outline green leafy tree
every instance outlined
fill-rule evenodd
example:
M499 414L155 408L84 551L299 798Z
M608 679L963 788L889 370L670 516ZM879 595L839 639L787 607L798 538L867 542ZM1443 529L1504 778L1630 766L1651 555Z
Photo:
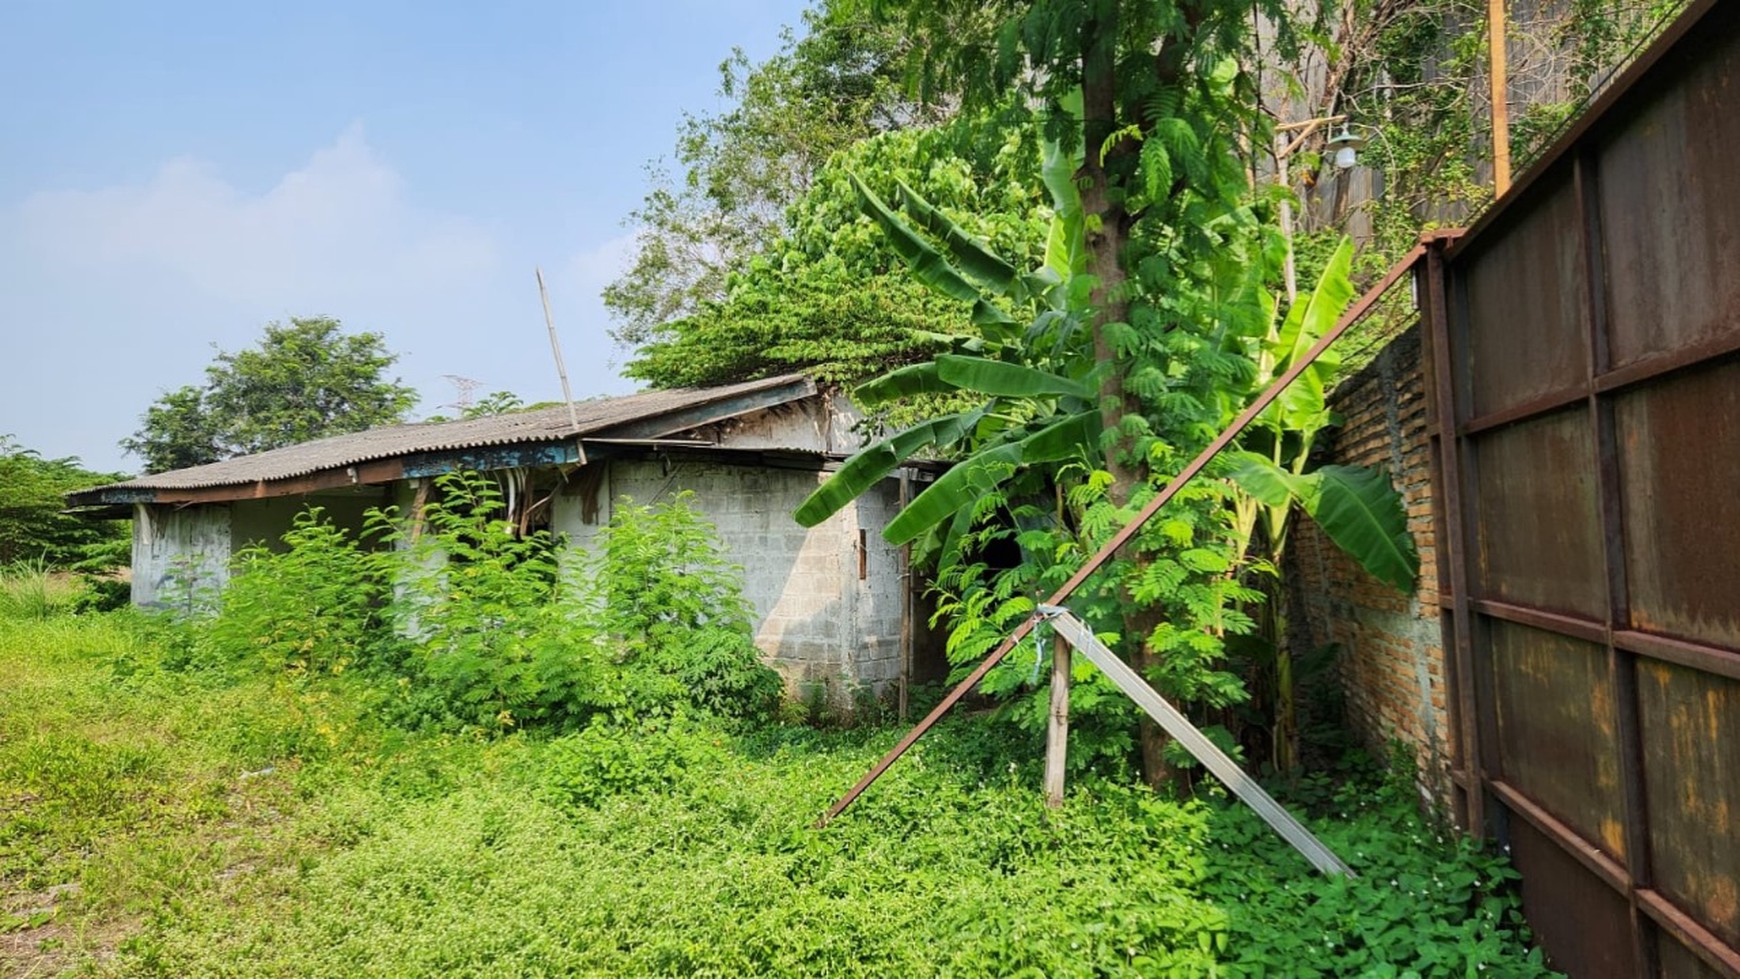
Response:
M90 471L81 466L77 458L44 459L38 452L23 448L9 436L0 436L0 567L22 561L41 562L51 568L105 569L126 562L127 525L123 522L89 520L64 514L66 493L122 478L117 474Z
M1240 65L1251 60L1251 24L1257 15L1281 26L1280 46L1291 46L1285 11L1273 0L1039 0L1033 3L891 0L870 5L913 35L913 76L926 96L958 100L966 111L996 109L1012 101L1039 106L1046 135L1078 154L1072 180L1080 196L1086 318L1083 341L1096 365L1091 394L1104 433L1096 473L1104 473L1104 502L1115 515L1137 508L1248 393L1253 366L1247 357L1223 355L1263 329L1267 293L1259 287L1284 253L1254 212L1239 148L1268 138L1255 108L1255 81ZM1183 631L1167 619L1166 595L1180 597L1183 579L1227 562L1224 539L1213 549L1166 540L1162 534L1126 548L1109 570L1120 596L1118 619L1133 664L1165 686L1170 651L1197 650L1210 662L1224 630L1212 624L1219 611L1201 603ZM1169 776L1164 734L1144 723L1141 742L1144 770L1156 782ZM1192 563L1179 563L1186 550L1215 552Z
M226 453L221 446L219 429L221 421L206 403L206 390L189 384L163 395L146 410L140 430L120 443L125 450L143 459L147 473L161 472L209 463L225 457Z
M637 227L635 258L629 270L605 289L603 300L617 322L615 337L634 347L666 335L667 323L697 314L706 303L726 300L730 278L784 234L786 209L804 195L829 156L872 134L935 121L945 113L905 99L898 84L907 41L899 29L826 5L804 14L805 31L800 40L787 30L782 52L755 66L740 51L720 66L720 94L734 105L718 115L686 116L678 130L674 176L659 164L650 169L655 186L629 220Z
M387 351L380 333L345 334L338 320L329 318L292 318L288 324L269 323L258 347L233 353L220 351L207 368L204 387L187 386L168 393L147 409L140 430L119 444L145 461L147 472L161 472L400 421L417 400L415 390L385 376L398 357Z
M643 346L626 371L659 387L721 384L801 370L831 381L856 382L897 366L928 358L958 335L973 333L971 305L915 280L872 217L863 212L854 182L858 177L881 194L894 195L902 185L916 188L968 232L1022 262L1036 261L1048 218L1030 126L1008 127L985 121L958 120L937 130L901 130L865 139L840 152L818 172L803 196L789 208L783 236L731 276L725 299L703 302L694 314L671 323L661 338Z
M1119 434L1105 429L1099 396L1102 374L1119 366L1099 360L1089 325L1095 312L1085 216L1075 176L1080 159L1050 142L1041 169L1052 215L1040 267L1025 273L905 184L896 184L897 209L860 183L861 204L918 280L964 309L973 331L948 338L950 351L859 385L853 394L867 406L928 393L967 401L961 411L927 419L859 452L798 509L799 522L818 523L917 452L939 451L960 460L891 522L884 535L897 544L917 540L938 559L939 615L950 618L949 657L963 671L1034 607L1034 595L1052 591L1128 518L1125 501L1114 501L1106 451ZM1225 635L1247 632L1253 623L1240 608L1261 598L1229 574L1239 556L1225 484L1208 481L1182 496L1167 520L1146 529L1114 567L1077 595L1076 610L1104 631L1123 632L1134 609L1142 616L1146 674L1174 696L1207 708L1227 707L1245 696L1236 676L1219 667ZM1222 241L1223 253L1180 282L1204 306L1134 363L1141 382L1157 386L1144 450L1159 472L1183 463L1180 446L1207 437L1223 409L1254 373L1245 348L1259 336L1273 307L1260 287L1275 263L1259 227L1247 217ZM1079 719L1076 764L1123 763L1137 718L1127 701L1089 673L1072 693L1072 715ZM1038 675L1010 659L985 679L987 693L1013 696ZM1010 696L1005 709L1033 734L1043 726L1043 697ZM1018 547L1023 560L1000 570L981 557L1000 540ZM1178 760L1157 745L1144 767L1158 779Z

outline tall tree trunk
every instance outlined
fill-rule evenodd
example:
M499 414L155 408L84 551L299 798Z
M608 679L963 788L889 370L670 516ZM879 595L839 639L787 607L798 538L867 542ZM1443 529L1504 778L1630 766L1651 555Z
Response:
M1107 147L1107 141L1119 128L1117 96L1116 57L1119 0L1096 0L1094 21L1083 30L1083 120L1084 160L1081 172L1083 211L1089 218L1086 238L1088 271L1097 280L1091 295L1095 356L1100 363L1112 363L1118 358L1106 328L1108 324L1128 322L1130 309L1123 258L1133 219L1112 191L1107 161L1130 152L1128 139ZM1146 463L1134 450L1133 440L1119 435L1107 453L1106 466L1113 479L1109 494L1114 503L1124 507L1148 475ZM1131 664L1144 675L1156 662L1147 640L1160 620L1156 613L1140 608L1126 591L1122 608L1124 642L1134 643ZM1099 390L1102 421L1108 431L1118 431L1126 414L1141 414L1141 402L1125 389L1123 373L1116 369L1105 372ZM1141 719L1140 744L1144 776L1150 785L1158 787L1171 782L1175 774L1163 755L1168 735L1146 715ZM1122 556L1138 560L1131 545Z

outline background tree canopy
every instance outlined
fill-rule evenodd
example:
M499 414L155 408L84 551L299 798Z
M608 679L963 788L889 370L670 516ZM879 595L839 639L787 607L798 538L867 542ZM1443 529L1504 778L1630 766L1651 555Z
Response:
M269 323L257 348L232 353L220 351L207 368L204 387L189 385L163 395L145 411L140 429L120 446L144 460L146 472L161 472L400 421L418 399L415 390L385 375L398 356L387 351L380 333L345 334L338 320L329 318L292 318L288 324Z
M728 278L784 234L786 209L809 190L815 174L833 153L875 133L938 122L947 110L922 106L904 97L899 80L907 44L901 31L824 7L805 12L803 37L786 34L783 52L754 67L740 51L721 66L721 94L737 104L721 115L685 117L680 126L674 161L682 176L674 179L660 162L649 167L654 186L630 220L638 228L633 266L605 290L603 300L618 324L614 334L624 345L637 346L666 335L666 325L728 296Z
M44 459L39 453L21 447L9 436L0 436L0 568L20 561L41 562L50 568L105 567L125 563L128 524L116 521L93 521L63 514L65 493L124 478L116 474L85 470L76 458Z
M912 278L900 257L863 211L850 179L854 173L879 194L894 195L900 182L917 190L963 228L1025 265L1037 260L1051 214L1038 173L1039 152L1030 127L960 119L933 130L908 129L872 136L838 152L815 174L806 191L788 209L780 235L727 279L723 298L702 301L695 313L666 325L660 337L644 345L625 372L658 387L720 384L802 370L824 379L850 383L930 356L952 335L971 334L971 303L937 294Z

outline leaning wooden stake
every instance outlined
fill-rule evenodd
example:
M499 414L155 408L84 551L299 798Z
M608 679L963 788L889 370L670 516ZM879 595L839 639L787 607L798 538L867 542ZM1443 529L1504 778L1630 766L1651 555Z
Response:
M1061 807L1064 798L1071 674L1071 644L1062 634L1054 633L1050 693L1050 708L1047 733L1044 784L1046 803L1050 808Z
M1092 630L1067 610L1056 606L1041 606L1039 610L1060 638L1075 647L1101 670L1105 675L1266 822L1324 874L1354 876L1343 861L1283 807L1181 713L1093 634Z
M1326 334L1238 416L1225 430L1173 479L1043 604L1060 607L1086 580L1116 554L1138 532L1143 525L1193 479L1332 344L1377 301L1424 254L1424 245L1417 245L1385 274L1382 280L1357 301ZM846 809L946 713L1035 628L1041 617L1036 613L1025 620L819 819L816 826L821 829Z

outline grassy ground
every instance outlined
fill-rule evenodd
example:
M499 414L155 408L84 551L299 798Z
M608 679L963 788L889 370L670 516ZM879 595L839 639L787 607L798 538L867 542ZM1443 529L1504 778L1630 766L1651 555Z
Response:
M1444 839L1411 814L1404 788L1321 794L1334 818L1312 822L1361 874L1359 881L1322 880L1245 811L1209 800L1180 804L1116 785L1079 787L1061 812L1039 806L1029 759L1010 770L971 722L937 732L827 832L808 825L899 733L891 729L830 733L788 727L736 738L702 727L596 730L559 739L409 734L370 720L368 687L345 676L316 687L279 677L181 673L154 666L162 651L125 616L0 619L0 975L214 976L764 974L807 975L1532 975L1507 898L1491 892L1508 870Z

